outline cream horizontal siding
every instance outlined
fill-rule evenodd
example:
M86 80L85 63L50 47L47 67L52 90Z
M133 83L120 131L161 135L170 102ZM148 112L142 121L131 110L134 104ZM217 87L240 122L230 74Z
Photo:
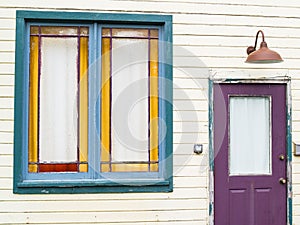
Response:
M278 6L274 3L268 5L240 4L233 4L228 1L222 3L211 0L204 2L196 2L196 1L185 3L187 2L181 1L176 3L171 1L164 1L163 3L155 1L114 1L104 0L100 2L95 2L91 0L85 1L86 2L75 1L71 4L68 2L63 2L58 0L38 2L34 0L23 2L21 0L13 1L8 1L2 0L0 4L4 7L25 8L50 9L48 8L57 9L73 9L90 10L97 9L109 11L121 11L134 12L138 11L143 12L155 12L189 14L205 14L228 15L226 14L235 15L247 15L251 16L274 17L282 16L283 17L298 17L299 7L287 7L280 5L281 7Z
M46 0L42 1L0 0L0 224L71 224L148 225L187 225L208 225L208 208L209 204L208 193L208 121L207 80L208 76L233 77L270 77L288 75L292 77L293 116L293 142L300 143L300 39L300 3L296 0L286 2L278 0L270 2L255 0L250 1L230 0L162 0L151 0L95 1L91 0L77 1ZM169 193L94 194L84 195L12 195L13 157L13 125L14 75L15 9L61 10L107 12L152 13L173 14L174 27L174 191ZM279 52L286 62L276 65L245 65L246 47L254 44L255 35L258 29L264 30L269 47ZM293 157L293 204L294 224L300 224L300 159ZM200 155L193 155L193 143L204 143L204 153Z

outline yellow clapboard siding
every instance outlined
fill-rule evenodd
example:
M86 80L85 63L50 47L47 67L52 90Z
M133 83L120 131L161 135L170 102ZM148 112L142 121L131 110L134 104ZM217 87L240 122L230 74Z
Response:
M190 225L207 225L205 221L203 220L187 220L183 221L172 221L172 224L177 225L186 225L187 223ZM147 225L165 225L170 223L165 221L161 221L159 222L147 222ZM64 223L52 223L50 224L60 225L64 225L69 224L73 225L75 223L62 222ZM143 222L134 222L135 225L145 225L145 223ZM114 223L109 223L109 225L120 225L120 223L118 222L112 222ZM132 222L124 222L126 223L122 223L122 225L132 225ZM97 222L97 224L106 225L108 224L106 222L102 223L103 222ZM92 224L96 224L93 222L86 222L85 225ZM26 222L24 223L17 224L19 225L23 224L27 224ZM33 224L36 225L38 224Z
M5 223L13 223L18 224L24 221L30 221L30 223L38 223L40 220L47 224L54 223L61 223L66 222L73 223L77 222L84 223L91 222L89 221L107 223L123 221L126 222L132 222L139 221L154 222L158 220L163 221L169 221L172 217L172 221L176 221L195 220L201 216L207 215L205 210L170 210L168 211L156 211L154 214L153 211L142 211L120 212L113 211L109 213L105 212L98 212L62 213L64 212L56 213L22 213L4 214L1 219Z
M12 110L14 106L14 98L10 97L0 97L0 109L7 109Z
M0 190L0 197L3 202L8 201L13 201L16 205L20 202L27 202L29 205L31 201L41 201L45 202L57 200L58 201L70 201L75 204L84 201L89 201L104 202L108 200L116 201L116 204L118 204L118 200L124 200L125 202L129 200L160 200L162 201L168 199L203 199L207 198L208 192L207 187L196 188L192 187L181 187L176 189L171 193L141 193L121 194L110 194L108 193L104 195L100 194L88 194L90 195L82 194L77 194L75 200L74 195L60 195L62 194L54 195L15 195L9 190ZM4 179L2 183L6 183L6 187L12 189L12 179Z
M1 34L0 41L3 42L11 42L15 41L15 30L9 29L2 29L4 30L0 30L0 36ZM2 51L13 50L9 47L11 46L6 46L6 48L1 49ZM12 60L8 62L12 62L15 60Z
M1 51L6 52L10 52L14 53L15 48L14 44L16 43L12 40L0 40L0 45Z
M8 178L12 179L13 177L13 168L9 166L2 166L4 167L0 167L0 172L1 176L0 179L3 178ZM1 153L0 156L1 158Z
M13 128L14 124L13 121L6 121L8 120L1 121L0 119L0 132L4 131L9 132L13 132ZM0 112L1 114L1 109Z
M10 75L0 75L0 81L2 85L12 86L13 89L14 86L14 77Z
M13 164L13 155L1 155L0 160L0 165L3 166L12 166ZM2 133L0 133L0 138L3 137L4 137L6 136L2 136ZM0 176L1 178L1 174Z
M9 155L13 154L13 145L11 144L2 144L0 143L1 154ZM1 109L0 111L1 113Z
M132 12L154 12L158 13L162 12L167 13L177 13L196 14L204 11L207 14L216 14L216 7L220 1L210 0L192 3L192 2L185 3L185 2L178 3L170 1L162 4L158 1L154 2L142 1L116 1L104 0L100 2L96 2L91 0L87 0L84 5L77 1L71 2L73 3L54 1L44 1L30 4L20 0L12 2L3 2L2 6L9 7L28 7L29 5L34 8L63 9L69 8L74 9L81 10L100 9L106 11L110 10ZM285 4L278 4L282 7L276 7L276 3L266 4L267 7L259 7L248 0L248 4L243 3L243 4L235 2L235 4L230 4L230 2L226 2L219 7L219 14L228 15L241 15L273 17L297 17L299 12L299 7L289 7L285 8ZM297 5L295 2L293 5Z
M0 52L0 59L2 63L14 63L14 52Z
M4 192L5 191L9 190L10 192L12 189L12 187L13 183L12 178L8 178L5 177L1 178L0 179L0 190Z
M85 212L91 211L94 212L106 212L117 211L121 212L144 211L150 210L156 207L156 210L176 210L199 209L205 209L206 199L192 199L188 200L184 199L173 199L162 201L158 199L154 200L149 199L142 202L139 200L106 200L104 204L100 204L96 201L90 200L91 201L83 200L78 204L74 204L74 201L47 201L47 205L42 201L31 201L29 206L28 202L18 202L18 206L13 202L5 202L0 205L0 213L5 212L23 212L25 208L31 212L59 212L59 208L62 207L66 208L65 212L78 212L76 211ZM43 206L41 209L41 204Z
M206 160L208 157L208 153L206 154L204 153L200 156L196 155L190 156L192 155L174 155L174 167L179 167L183 164L184 164L188 167L189 166L196 166L200 167L198 169L204 168L202 167L204 166L208 166L207 160ZM204 176L206 176L205 172L203 175ZM178 174L174 174L175 176Z
M13 75L14 73L14 69L15 71L14 67L15 67L14 63L1 63L0 61L0 74L9 75Z
M13 133L11 132L0 132L0 144L13 144ZM7 164L7 162L4 163ZM1 158L0 160L1 161ZM1 166L1 163L0 164Z

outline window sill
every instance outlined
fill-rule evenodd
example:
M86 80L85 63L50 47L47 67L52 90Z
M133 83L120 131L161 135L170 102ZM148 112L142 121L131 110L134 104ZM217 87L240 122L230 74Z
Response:
M134 180L129 180L106 180L100 181L82 180L78 181L74 180L64 181L49 181L45 180L41 181L26 181L18 183L14 189L15 194L66 194L85 193L122 193L126 192L130 193L139 192L172 192L172 186L170 182L171 181L158 179Z

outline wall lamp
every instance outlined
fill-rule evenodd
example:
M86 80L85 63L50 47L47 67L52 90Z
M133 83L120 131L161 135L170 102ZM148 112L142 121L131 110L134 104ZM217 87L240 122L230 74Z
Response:
M256 38L254 48L253 46L249 46L247 49L247 52L248 56L245 62L248 63L278 63L283 61L281 57L277 52L273 51L268 48L267 44L264 39L264 35L263 31L259 30L256 35ZM262 41L258 50L256 50L258 36L260 32L262 36Z

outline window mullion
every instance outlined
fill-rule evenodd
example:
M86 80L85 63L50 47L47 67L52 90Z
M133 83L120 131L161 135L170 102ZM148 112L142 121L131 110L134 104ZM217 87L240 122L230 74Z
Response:
M90 49L89 74L89 151L89 156L90 168L89 168L91 179L97 179L99 175L99 171L100 151L100 142L99 138L100 134L99 119L99 87L100 82L99 77L100 77L98 65L97 60L99 56L98 49L99 49L98 36L98 28L97 23L94 22L92 31L90 37L90 43L89 41Z

